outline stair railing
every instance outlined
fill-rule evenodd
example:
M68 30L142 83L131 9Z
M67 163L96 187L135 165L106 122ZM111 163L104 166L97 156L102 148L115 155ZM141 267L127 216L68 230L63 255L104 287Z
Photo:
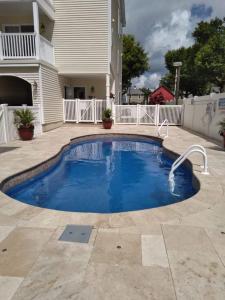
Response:
M209 174L208 169L208 159L206 151L204 147L200 145L192 145L184 152L178 158L173 164L170 171L169 176L169 183L172 188L173 192L175 188L174 175L175 170L193 153L199 153L202 155L204 163L203 167L202 165L203 170L201 173L205 175L207 175Z
M167 119L165 119L161 125L157 130L157 133L159 137L166 138L169 136L169 123ZM166 134L162 134L161 132L165 125L166 127Z

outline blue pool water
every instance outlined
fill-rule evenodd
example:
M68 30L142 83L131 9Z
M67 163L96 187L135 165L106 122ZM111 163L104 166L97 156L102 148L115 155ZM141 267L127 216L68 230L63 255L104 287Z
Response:
M71 145L69 150L65 151L60 160L54 167L30 180L11 189L6 193L10 196L25 203L45 208L66 211L78 212L111 213L122 212L146 209L163 206L170 204L175 203L193 196L196 192L192 185L192 174L190 170L183 166L178 169L175 174L176 187L173 193L170 190L168 179L170 168L173 162L163 151L163 149L158 141L137 138L135 141L133 137L107 137L99 138Z

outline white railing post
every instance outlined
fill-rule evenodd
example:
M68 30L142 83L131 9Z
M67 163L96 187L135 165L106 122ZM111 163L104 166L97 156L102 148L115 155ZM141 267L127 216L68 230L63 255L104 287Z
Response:
M9 127L8 112L8 104L3 104L1 105L3 113L2 119L3 118L4 131L5 143L8 143L10 140Z
M39 21L39 11L37 2L33 2L32 4L33 12L33 21L34 25L35 39L36 56L36 59L39 59L40 57L40 43L39 26L40 22Z
M2 33L0 30L0 60L3 60L3 48L2 37Z

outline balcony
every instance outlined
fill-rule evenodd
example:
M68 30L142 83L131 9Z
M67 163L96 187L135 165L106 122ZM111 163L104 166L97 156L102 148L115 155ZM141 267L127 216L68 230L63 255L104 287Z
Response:
M0 33L0 60L24 59L33 59L42 60L47 62L54 65L54 47L49 41L39 34L35 33Z
M32 60L44 61L50 64L54 65L54 48L51 42L52 40L54 24L54 8L52 2L49 0L39 0L33 1L29 0L25 1L17 0L4 1L0 0L0 12L1 10L0 19L0 63L15 62L15 60L25 61Z

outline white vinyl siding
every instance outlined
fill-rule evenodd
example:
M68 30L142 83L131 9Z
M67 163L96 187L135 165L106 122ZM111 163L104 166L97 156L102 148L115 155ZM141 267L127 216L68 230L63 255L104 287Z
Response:
M57 71L44 66L40 67L42 86L42 94L43 108L44 124L54 123L57 122L61 122L63 119L63 113L62 98L63 98L60 80Z
M55 52L56 66L59 70L59 73L71 73L69 74L80 73L88 74L97 73L107 73L109 65L108 58L108 16L109 12L108 4L108 0L54 0L55 10L55 24L53 38L53 42L55 46Z

